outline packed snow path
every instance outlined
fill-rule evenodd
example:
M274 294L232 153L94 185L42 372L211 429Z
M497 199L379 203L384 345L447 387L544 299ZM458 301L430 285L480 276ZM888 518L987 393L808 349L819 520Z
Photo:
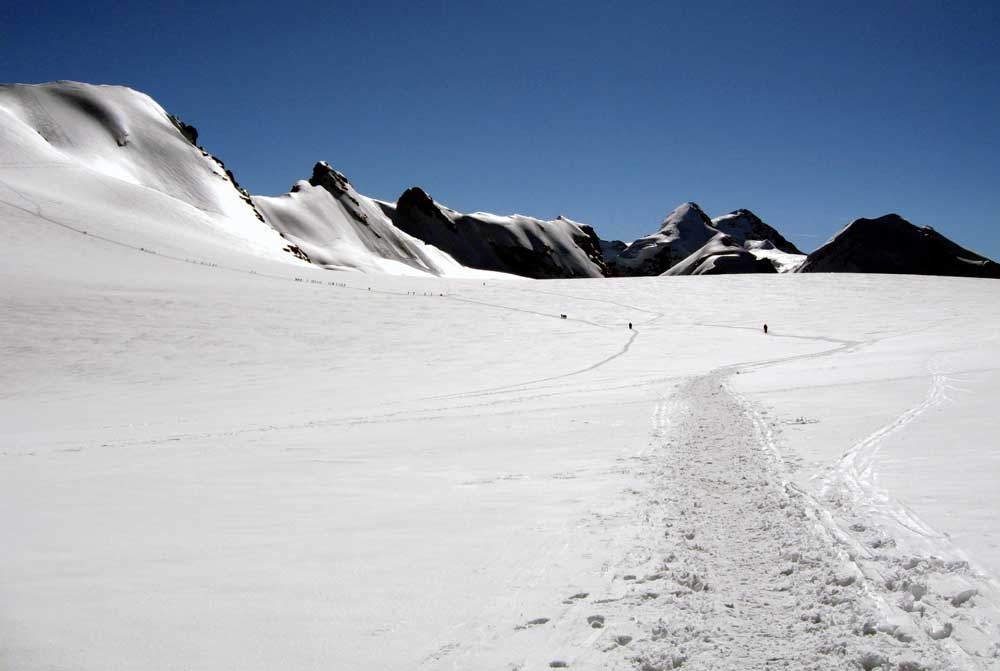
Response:
M490 647L507 650L507 669L561 668L662 670L667 669L891 669L900 671L992 668L990 659L975 659L952 640L949 620L960 607L951 596L935 599L926 589L928 574L950 569L914 558L893 562L894 580L867 570L833 519L817 501L789 483L781 461L768 443L768 423L727 387L728 368L684 382L653 414L658 447L633 459L642 486L630 491L638 500L633 511L603 520L602 527L628 527L627 516L638 522L619 556L609 547L609 563L593 589L573 594L526 620L510 634L494 638ZM471 659L456 653L458 642L425 660L426 668L465 668Z
M879 611L878 586L869 585L817 520L811 501L786 486L778 465L766 449L747 412L725 386L726 374L716 373L694 379L679 390L669 435L647 465L650 485L645 503L649 512L649 560L633 567L622 566L626 592L603 608L604 626L614 633L605 642L607 654L621 656L645 669L691 668L882 669L954 668L948 648L920 632L886 625Z

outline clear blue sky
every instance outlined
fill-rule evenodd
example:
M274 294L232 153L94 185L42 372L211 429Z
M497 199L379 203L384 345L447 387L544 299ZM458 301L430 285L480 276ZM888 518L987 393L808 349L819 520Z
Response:
M249 2L241 3L5 3L0 12L0 80L24 82L70 79L127 85L146 92L201 131L201 143L224 160L251 193L280 194L322 158L344 172L363 193L392 201L408 186L421 185L438 200L463 211L516 212L549 218L561 213L596 226L603 237L631 239L649 232L681 201L695 200L712 216L747 206L809 251L853 218L898 212L915 223L927 224L993 258L1000 258L1000 3L842 2L768 3L577 2L283 3Z

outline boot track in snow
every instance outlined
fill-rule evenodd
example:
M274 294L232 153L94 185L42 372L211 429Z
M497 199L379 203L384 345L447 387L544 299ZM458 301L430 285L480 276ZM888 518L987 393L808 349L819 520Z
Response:
M673 395L667 418L659 418L660 447L641 459L644 480L638 512L643 528L634 548L610 567L606 590L567 600L563 611L550 621L528 623L551 628L549 659L551 668L682 669L876 669L902 671L993 668L994 660L974 658L950 638L952 628L914 606L928 562L886 556L879 574L866 569L828 511L814 498L788 483L762 417L725 384L732 367L686 381ZM541 662L536 653L510 663L510 669L532 669Z

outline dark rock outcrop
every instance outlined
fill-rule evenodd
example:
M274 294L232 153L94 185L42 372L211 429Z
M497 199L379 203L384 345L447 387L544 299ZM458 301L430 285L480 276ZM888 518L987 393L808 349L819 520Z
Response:
M957 276L965 277L1000 278L1000 264L960 246L929 227L917 227L897 214L889 214L875 219L857 219L843 229L827 243L809 255L797 272L843 272Z
M620 253L626 249L628 245L624 242L620 240L600 240L600 247L605 264L613 261Z
M175 115L171 114L167 116L181 134L194 146L198 147L198 131L194 126L186 123Z

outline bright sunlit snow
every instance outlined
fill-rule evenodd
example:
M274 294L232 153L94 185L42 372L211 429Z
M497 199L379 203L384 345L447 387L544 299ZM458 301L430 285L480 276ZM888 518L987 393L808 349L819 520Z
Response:
M251 258L234 270L181 262L87 238L2 204L4 246L2 522L10 542L3 557L0 616L6 668L470 668L542 667L563 660L577 668L629 668L635 655L664 660L683 648L692 668L712 668L735 641L748 659L765 660L771 644L744 639L768 623L739 619L761 605L740 600L754 583L800 588L783 570L809 560L809 600L800 597L781 614L806 633L797 658L827 668L847 668L870 649L894 659L964 659L966 649L988 669L996 592L982 574L1000 571L994 429L997 306L991 281L873 276L772 276L493 283L382 278L269 265ZM758 506L791 496L785 505L814 521L786 530L781 514L756 531L773 544L774 556L751 570L726 560L749 539L714 536L711 558L698 551L701 504L734 530L755 524ZM733 444L758 460L745 471L769 498L748 500L698 482L700 458L736 478L743 468ZM905 628L913 643L858 632L870 623ZM921 617L900 608L911 584L921 584ZM707 593L685 586L687 571L714 586ZM951 628L946 647L927 635ZM977 595L950 606L970 588Z

